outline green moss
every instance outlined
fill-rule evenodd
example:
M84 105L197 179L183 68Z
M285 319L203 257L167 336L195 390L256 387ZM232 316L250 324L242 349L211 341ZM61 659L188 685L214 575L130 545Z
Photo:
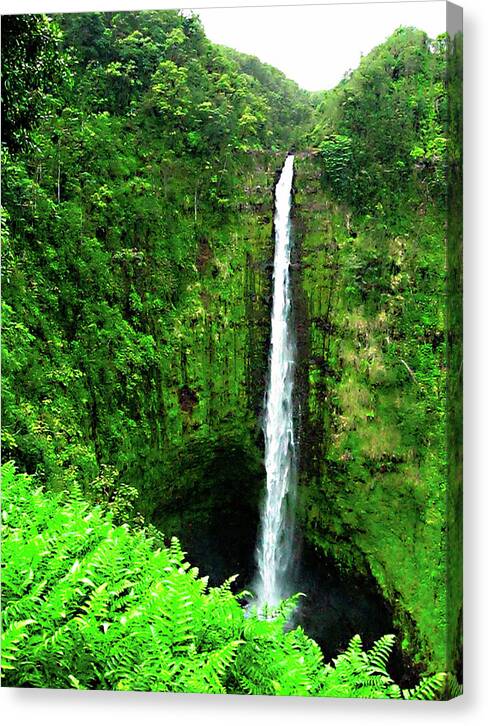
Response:
M424 203L424 213L418 213L422 188L405 200L401 218L390 219L386 214L361 216L334 202L318 180L319 158L309 155L298 159L295 186L295 225L300 263L297 285L302 294L301 348L308 353L299 362L299 378L306 378L307 395L302 402L301 510L306 536L346 568L370 571L393 607L397 622L406 636L405 648L426 670L446 668L446 620L445 495L447 483L445 437L445 320L442 295L446 277L443 214L434 203Z

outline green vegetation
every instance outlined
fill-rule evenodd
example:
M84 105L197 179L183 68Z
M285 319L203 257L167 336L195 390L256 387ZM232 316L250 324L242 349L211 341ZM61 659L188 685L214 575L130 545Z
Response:
M130 531L127 525L115 525L112 515L86 504L76 489L63 495L44 492L28 476L15 474L11 464L3 467L4 499L2 523L4 559L8 563L3 578L2 668L5 685L65 688L348 697L401 698L436 698L445 680L443 674L423 680L416 689L401 691L385 671L392 644L393 636L386 636L365 653L357 636L333 664L324 665L320 648L299 628L286 633L282 632L294 600L282 604L274 620L261 620L251 613L247 615L230 589L232 578L218 588L208 588L207 581L186 563L177 539L168 547L161 545L144 530Z
M455 130L459 128L460 47L442 36L432 43L420 30L399 29L332 92L308 94L274 68L208 41L198 18L171 11L3 17L2 21L3 457L16 463L4 468L3 669L7 685L408 698L426 698L457 693L452 674L460 675L460 530L457 521L461 488L461 323L460 192L462 156ZM372 575L394 612L403 650L428 679L411 692L399 689L385 671L393 636L385 636L367 653L357 637L331 665L324 665L318 646L299 629L282 632L293 601L282 606L274 622L244 612L232 580L211 588L185 560L175 535L196 565L211 536L227 557L209 574L219 582L242 570L254 545L263 475L260 417L267 370L272 261L273 184L288 149L297 151L294 206L295 256L293 279L299 348L297 384L301 407L300 521L305 538L346 570ZM446 200L454 212L448 223L446 256Z
M266 266L271 254L272 181L282 157L263 150L288 141L292 128L251 121L252 115L266 114L268 93L275 112L281 83L289 103L291 83L267 69L270 88L240 70L232 59L205 39L199 21L172 12L152 13L72 15L57 19L64 30L65 52L58 48L59 58L69 61L70 76L43 105L42 122L31 134L28 153L13 154L8 137L3 156L3 197L7 222L4 228L4 456L14 458L25 471L39 474L53 489L77 481L86 492L103 465L116 468L124 482L140 489L139 509L151 517L166 500L174 503L178 488L187 499L197 465L206 473L205 462L187 468L188 439L203 451L219 447L222 440L237 442L250 467L242 471L249 487L260 477L256 414L260 407L266 369L269 283ZM6 97L6 115L15 118L25 99L19 89L11 105ZM14 78L21 59L6 48L3 62ZM45 19L22 29L35 40L45 29ZM162 84L171 67L170 90Z
M423 192L443 206L446 189L447 104L446 68L447 36L440 36L434 43L421 31L409 28L399 28L388 40L362 59L358 68L332 91L325 93L318 109L318 122L312 134L313 142L321 150L324 180L334 195L358 213L373 212L378 204L392 212L402 213L405 194L414 195L419 181Z
M460 507L448 504L448 491L460 489L459 459L456 485L448 470L446 435L454 458L460 453L460 280L458 267L456 289L450 291L453 321L446 320L446 269L461 253L459 229L454 232L451 251L446 262L447 169L459 168L459 148L447 133L448 89L445 82L447 41L442 37L432 44L422 32L402 28L364 59L356 71L323 99L313 136L318 151L297 161L295 211L301 272L297 293L301 300L301 379L308 382L302 391L304 416L302 490L303 521L309 538L347 569L371 571L393 608L404 639L402 645L422 668L459 668L461 589L458 579L448 606L445 579L460 573L456 544L447 549L446 520L456 522ZM446 341L456 339L456 361L450 417L446 420ZM461 197L458 173L456 186L449 184L451 197ZM449 48L450 58L456 59L457 48ZM447 153L448 138L453 150Z

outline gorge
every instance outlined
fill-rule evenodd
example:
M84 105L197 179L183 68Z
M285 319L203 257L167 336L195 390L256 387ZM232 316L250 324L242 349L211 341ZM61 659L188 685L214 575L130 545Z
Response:
M455 576L446 597L447 555L460 536L453 503L460 494L460 320L461 264L456 223L445 229L447 197L459 200L460 148L446 133L446 119L458 118L456 78L446 85L447 69L459 62L460 44L401 27L331 91L308 94L274 68L208 41L198 18L169 11L11 16L3 50L7 86L3 130L3 381L4 457L46 491L45 506L66 491L93 508L91 517L108 516L122 529L153 540L163 553L177 536L189 562L216 588L232 576L231 592L252 591L260 606L303 591L294 619L318 643L328 662L359 633L367 647L385 633L397 636L391 667L400 686L411 687L421 675L448 671L461 681L461 585ZM40 48L32 68L24 49ZM447 315L442 304L447 283L451 295ZM43 527L59 521L47 513Z

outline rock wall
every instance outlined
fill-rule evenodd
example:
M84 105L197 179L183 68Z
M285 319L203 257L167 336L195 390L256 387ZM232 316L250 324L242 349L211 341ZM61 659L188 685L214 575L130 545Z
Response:
M330 556L347 571L371 572L394 611L396 622L404 634L403 650L416 658L418 668L446 670L446 579L445 526L447 475L445 435L445 386L446 380L444 287L446 277L445 244L442 211L422 199L422 178L418 180L397 217L387 216L382 209L360 218L334 203L322 184L319 159L311 153L298 156L296 165L294 223L296 239L295 292L299 346L298 393L300 416L300 518L306 539L325 555Z
M261 418L268 363L272 285L274 186L284 159L284 154L252 153L248 170L241 180L244 194L238 213L212 234L200 240L197 261L198 272L172 335L178 335L180 354L171 359L169 381L165 386L166 434L168 444L162 447L164 476L152 494L144 493L144 501L156 503L150 519L162 530L180 537L192 560L219 581L233 573L240 573L240 586L248 583L252 575L254 550L258 523L258 505L265 481Z

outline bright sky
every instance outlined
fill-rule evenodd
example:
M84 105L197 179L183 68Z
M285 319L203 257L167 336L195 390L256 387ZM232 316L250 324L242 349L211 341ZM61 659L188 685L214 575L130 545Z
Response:
M432 38L446 30L446 4L435 0L430 2L382 2L367 4L336 4L308 6L273 7L217 8L197 11L203 23L208 37L216 42L256 56L261 60L278 68L304 88L311 90L331 89L338 83L347 71L357 66L361 56L383 41L400 25L414 26L425 31Z
M4 0L3 12L52 12L98 10L131 10L177 8L193 8L201 16L207 35L211 40L257 57L279 69L309 91L333 88L348 70L357 67L361 56L383 41L400 25L417 26L433 38L445 31L446 3L442 0L399 2L351 2L322 4L317 0L301 1L281 0L285 6L279 6L280 0L93 0ZM269 7L257 7L260 3Z

